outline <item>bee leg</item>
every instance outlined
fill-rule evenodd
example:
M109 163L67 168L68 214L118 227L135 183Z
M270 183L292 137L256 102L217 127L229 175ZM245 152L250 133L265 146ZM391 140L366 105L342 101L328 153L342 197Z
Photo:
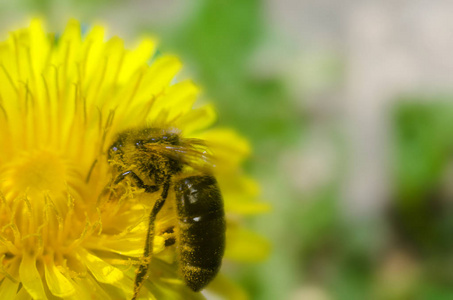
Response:
M124 180L126 176L130 175L135 182L138 187L141 188L145 189L145 192L150 193L152 193L158 191L160 187L156 185L145 185L141 178L132 171L129 170L118 175L114 182L115 185Z
M136 272L136 276L134 284L134 294L132 300L137 299L138 294L142 286L148 271L153 249L154 231L154 225L156 217L159 212L163 206L167 197L170 185L170 181L168 180L164 182L162 192L160 198L157 200L152 209L149 216L149 223L146 241L144 250L143 259L140 265L138 270Z

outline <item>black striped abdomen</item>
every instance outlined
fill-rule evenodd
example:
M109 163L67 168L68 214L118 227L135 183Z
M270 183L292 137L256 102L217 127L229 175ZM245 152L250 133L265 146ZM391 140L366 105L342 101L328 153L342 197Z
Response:
M175 183L175 187L180 233L179 241L180 267L186 284L194 291L198 291L208 284L215 276L219 271L221 264L225 246L225 221L222 197L215 178L212 176L205 175L201 176L193 176L182 179Z

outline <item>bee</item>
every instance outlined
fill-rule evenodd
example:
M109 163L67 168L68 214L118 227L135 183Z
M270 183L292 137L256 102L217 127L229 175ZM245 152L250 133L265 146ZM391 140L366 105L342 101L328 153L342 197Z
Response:
M138 188L144 189L145 193L161 193L150 211L146 240L143 251L143 259L136 272L133 299L136 299L147 274L152 255L153 243L156 217L168 198L170 192L174 192L176 202L177 230L178 259L180 272L187 286L194 291L199 291L209 283L216 275L220 268L225 247L225 232L226 228L222 196L216 179L208 169L212 164L211 159L202 140L182 138L177 132L172 130L156 128L130 129L120 133L109 149L109 161L114 167L116 176L113 180L114 186L127 178Z

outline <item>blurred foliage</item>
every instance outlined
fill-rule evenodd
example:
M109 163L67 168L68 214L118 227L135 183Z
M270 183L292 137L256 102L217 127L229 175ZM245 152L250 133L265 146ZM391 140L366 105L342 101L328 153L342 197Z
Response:
M306 274L301 282L312 283L327 290L332 299L383 299L387 300L414 299L451 299L453 292L453 190L451 182L453 181L453 104L450 97L433 97L415 96L398 99L390 111L391 157L390 178L392 178L392 187L387 208L382 219L366 221L361 220L360 224L350 223L336 213L327 213L337 207L340 193L334 191L331 195L331 201L323 202L313 205L306 222L302 226L300 251L303 258L300 265ZM322 212L326 216L321 227L310 227ZM315 238L311 239L304 235L304 230L311 232Z
M413 99L409 102L405 101L397 107L395 114L395 125L396 149L394 166L396 179L394 209L394 219L401 234L412 247L421 254L428 255L453 252L453 206L451 189L448 182L453 179L451 172L453 148L453 104L445 99L432 102L424 102Z
M426 296L421 299L449 299L453 293L452 285L453 281L453 194L452 190L453 172L453 104L450 97L430 97L429 101L424 97L419 96L405 99L396 107L394 115L395 135L395 151L394 172L396 181L394 186L395 191L390 214L391 220L399 242L409 251L416 255L421 266L424 281L422 286L417 289Z

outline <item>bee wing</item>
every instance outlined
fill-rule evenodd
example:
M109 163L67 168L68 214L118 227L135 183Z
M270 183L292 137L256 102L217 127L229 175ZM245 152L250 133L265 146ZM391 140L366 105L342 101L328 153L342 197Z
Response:
M145 147L153 151L157 151L168 157L182 162L197 170L208 171L215 167L214 160L212 155L204 144L202 140L187 139L183 141L182 140L180 145L158 144L146 144Z

